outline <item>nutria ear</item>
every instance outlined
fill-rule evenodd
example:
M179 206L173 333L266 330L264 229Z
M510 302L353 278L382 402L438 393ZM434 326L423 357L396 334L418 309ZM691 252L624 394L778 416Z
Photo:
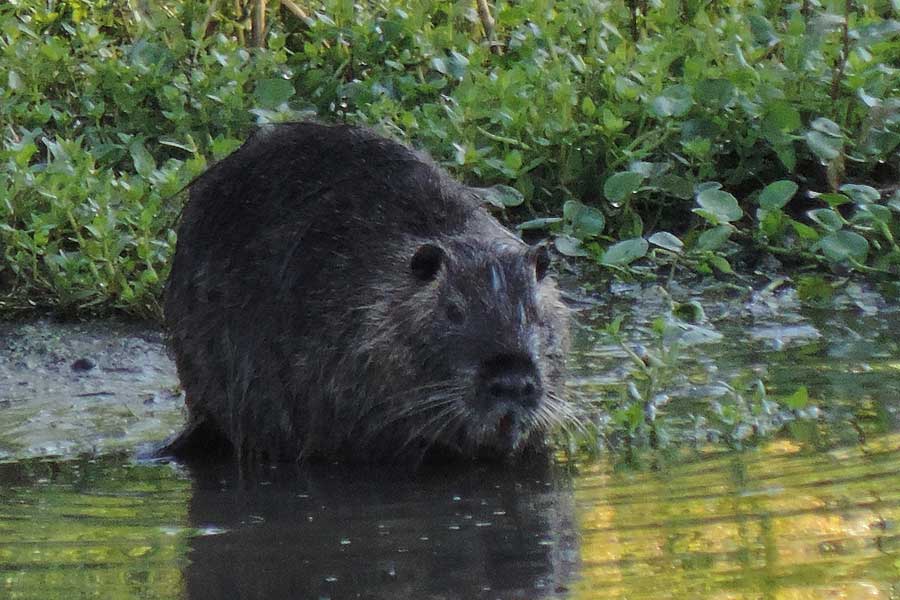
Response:
M441 248L432 244L422 244L416 251L411 260L410 264L411 270L414 276L421 281L430 281L434 279L440 269L442 264L446 259L446 252Z
M528 252L528 257L529 261L534 267L536 280L541 281L546 275L548 271L550 263L550 256L546 244L541 243L530 248Z

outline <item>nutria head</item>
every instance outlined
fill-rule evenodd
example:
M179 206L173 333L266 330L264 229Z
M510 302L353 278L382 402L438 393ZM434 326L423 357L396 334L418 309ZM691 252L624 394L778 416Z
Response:
M571 410L563 398L563 370L568 338L568 311L560 301L556 285L547 274L550 262L546 246L529 247L499 227L487 222L491 236L482 231L468 231L462 236L423 241L407 246L408 256L392 289L384 288L386 299L369 317L370 330L362 337L388 343L370 349L389 386L389 374L402 372L402 389L386 389L381 418L368 421L370 427L377 422L388 430L398 429L406 438L397 447L447 451L468 456L508 456L541 446L548 430L572 417Z

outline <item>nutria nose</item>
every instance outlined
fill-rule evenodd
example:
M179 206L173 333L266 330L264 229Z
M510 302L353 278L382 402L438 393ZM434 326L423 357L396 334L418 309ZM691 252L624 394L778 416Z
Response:
M541 394L541 389L539 377L532 361L527 356L509 355L499 355L483 363L482 370L482 389L485 397L492 403L500 403L504 402L519 405L526 408L532 408L536 406Z

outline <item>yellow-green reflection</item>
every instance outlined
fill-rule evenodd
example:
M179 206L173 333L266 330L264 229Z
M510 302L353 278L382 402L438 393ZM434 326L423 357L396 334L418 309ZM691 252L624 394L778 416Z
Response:
M775 442L760 450L743 454L721 454L693 464L640 473L616 471L607 463L598 464L576 483L576 508L581 537L582 576L572 586L572 598L766 598L789 599L852 598L896 598L900 588L900 541L895 526L900 516L900 435L883 437L865 448L806 455L792 442Z
M108 599L125 598L177 598L182 596L182 577L187 531L184 527L191 484L168 467L135 466L116 458L109 461L32 462L0 466L0 592L0 596L11 600L92 597Z

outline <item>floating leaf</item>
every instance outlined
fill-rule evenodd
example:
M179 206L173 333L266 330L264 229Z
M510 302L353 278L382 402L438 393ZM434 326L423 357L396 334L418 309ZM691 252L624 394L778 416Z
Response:
M684 244L679 238L668 232L662 231L652 234L648 240L650 243L675 253L679 253L682 251Z
M767 185L760 194L759 199L760 207L767 210L773 210L783 208L797 192L798 186L795 182L787 180L780 180Z
M649 247L647 240L639 237L621 241L609 247L604 253L601 259L601 264L623 266L645 256Z

